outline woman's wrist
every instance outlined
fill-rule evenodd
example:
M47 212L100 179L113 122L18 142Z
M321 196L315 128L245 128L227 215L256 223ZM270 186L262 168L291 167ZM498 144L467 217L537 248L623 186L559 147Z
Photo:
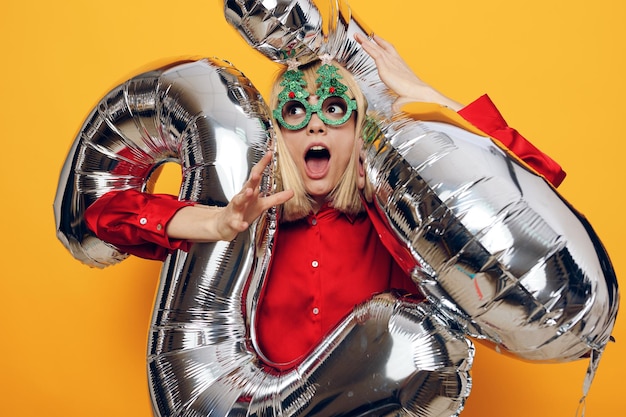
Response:
M458 111L464 107L461 103L451 99L430 86L426 84L416 86L416 87L410 98L410 101L427 102L439 104L452 109L455 111Z
M219 218L220 210L224 210L224 208L199 205L181 207L168 223L166 227L166 233L169 238L200 242L205 241L217 241L222 239L219 230Z

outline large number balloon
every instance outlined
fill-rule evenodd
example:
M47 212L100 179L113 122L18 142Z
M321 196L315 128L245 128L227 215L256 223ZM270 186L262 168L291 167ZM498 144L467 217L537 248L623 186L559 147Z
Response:
M318 15L311 12L303 13L302 1L266 2L237 2L225 1L226 17L251 46L273 59L278 55L265 48L274 33L281 33L296 51L312 50L315 54L330 54L352 72L374 110L378 127L372 131L365 164L376 191L376 203L397 237L413 255L416 265L414 276L419 286L441 313L454 319L470 335L489 340L521 358L542 361L562 361L580 358L591 350L602 351L610 337L618 309L617 281L610 260L590 225L543 179L521 165L487 138L473 134L448 124L416 121L409 117L389 117L393 95L378 78L374 62L352 39L355 32L371 36L367 28L353 17L346 2L330 0L334 21L329 24L328 40L314 49L310 40L322 37L317 29L304 34L288 24L293 16Z
M148 361L151 393L158 416L256 415L261 416L355 415L365 412L375 415L449 416L459 413L469 392L473 345L451 323L433 313L432 307L388 294L377 297L355 309L297 368L280 372L257 351L254 333L256 305L270 258L276 221L276 211L272 211L234 241L194 245L189 253L180 252L169 258L164 265L152 320ZM139 75L109 93L87 119L66 161L56 202L58 235L77 258L95 267L119 261L117 252L92 236L83 223L82 213L98 196L112 189L146 188L157 166L172 159L180 162L183 168L182 198L222 206L244 185L251 167L270 146L271 126L264 103L255 89L234 67L217 60L203 60ZM264 189L269 192L272 182L269 173L264 180Z
M419 263L414 274L421 289L440 310L462 325L470 335L491 340L519 357L537 361L568 360L580 358L592 349L601 351L609 340L618 305L616 279L605 251L588 223L574 210L542 179L517 163L488 139L474 135L454 126L433 122L398 123L389 125L385 139L379 138L368 149L371 163L367 165L377 188L377 202L393 229L412 251Z

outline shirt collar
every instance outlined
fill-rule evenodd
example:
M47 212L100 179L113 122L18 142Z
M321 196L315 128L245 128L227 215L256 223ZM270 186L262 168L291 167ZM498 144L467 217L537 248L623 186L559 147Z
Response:
M359 215L353 215L344 213L337 210L327 201L320 209L317 213L311 213L305 218L310 225L313 218L321 218L333 216L336 217L343 216L353 225Z

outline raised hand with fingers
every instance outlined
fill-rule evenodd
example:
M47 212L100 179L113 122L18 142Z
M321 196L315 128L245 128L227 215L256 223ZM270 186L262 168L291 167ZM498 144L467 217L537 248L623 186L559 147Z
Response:
M361 34L357 33L354 38L375 61L380 78L386 86L399 96L393 104L393 111L399 111L403 105L412 102L431 102L443 105L457 111L463 107L463 105L447 97L419 78L399 54L393 45L379 36L375 35L370 39Z
M250 176L240 192L234 196L226 207L219 207L200 205L182 207L169 222L166 230L169 238L182 239L198 242L205 241L229 241L235 238L237 234L245 230L266 210L273 206L281 204L293 197L293 191L287 190L266 196L261 195L260 186L263 171L272 160L272 152L268 152L251 170Z

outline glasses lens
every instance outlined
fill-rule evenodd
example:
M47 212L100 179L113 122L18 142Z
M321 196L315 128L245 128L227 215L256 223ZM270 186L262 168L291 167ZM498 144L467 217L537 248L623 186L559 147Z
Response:
M349 116L349 112L348 103L341 97L335 96L331 96L326 98L322 104L321 109L325 117L329 120L338 122L343 120L344 122Z
M285 103L282 109L282 118L288 125L295 126L299 125L305 120L307 112L305 106L302 102L296 100L292 100Z
M329 96L322 102L320 110L318 114L324 123L336 126L345 123L350 117L354 109L356 109L356 104L354 100L348 101L342 96Z

